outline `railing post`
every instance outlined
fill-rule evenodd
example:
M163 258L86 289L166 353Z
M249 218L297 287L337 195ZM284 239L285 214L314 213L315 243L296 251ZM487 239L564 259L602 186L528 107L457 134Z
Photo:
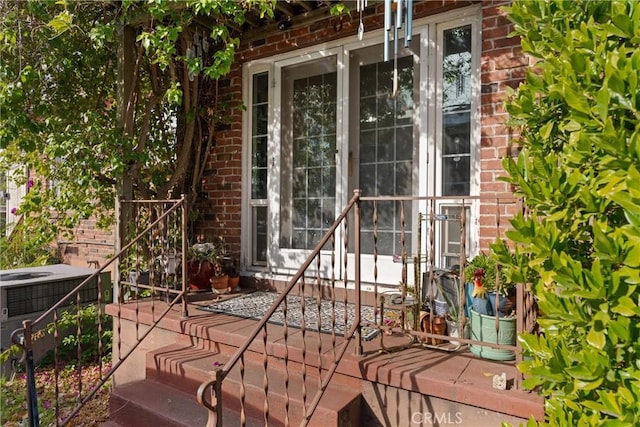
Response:
M354 189L354 195L357 199L354 211L354 270L355 292L355 322L357 326L355 335L356 337L356 355L362 355L363 351L361 336L361 263L361 248L360 243L361 230L360 189Z
M221 367L217 367L212 373L213 379L200 385L196 394L197 402L208 410L208 417L206 427L222 427L223 423L222 410L222 381L224 378ZM209 392L210 401L207 401L205 397L208 389ZM244 421L241 425L245 425Z
M23 336L23 348L25 355L26 378L27 382L26 394L28 414L29 427L39 427L39 418L37 400L37 395L35 381L34 363L32 345L32 324L31 320L25 320L23 323L24 338Z
M188 216L186 199L186 195L182 193L181 198L182 207L181 230L181 239L182 245L181 249L182 289L183 294L182 303L182 318L189 318L187 299L187 261L186 263L188 246L187 237L187 226Z

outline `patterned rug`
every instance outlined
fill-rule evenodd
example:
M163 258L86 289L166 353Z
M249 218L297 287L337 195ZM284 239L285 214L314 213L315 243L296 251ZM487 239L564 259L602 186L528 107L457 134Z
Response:
M279 296L279 293L257 291L249 294L199 307L202 310L258 320L264 316ZM331 333L333 329L336 334L343 336L346 330L350 329L353 324L355 317L354 304L346 303L347 325L345 329L345 306L344 302L335 301L335 329L332 325L332 301L322 300L320 309L321 323L320 331L324 333ZM287 325L300 329L302 321L302 298L298 296L287 296ZM306 297L305 302L305 329L309 331L318 331L318 309L317 300L313 297ZM375 307L362 305L361 310L362 319L371 322L375 321ZM283 304L281 304L268 322L283 325L284 319ZM362 339L369 340L378 334L378 329L362 328Z

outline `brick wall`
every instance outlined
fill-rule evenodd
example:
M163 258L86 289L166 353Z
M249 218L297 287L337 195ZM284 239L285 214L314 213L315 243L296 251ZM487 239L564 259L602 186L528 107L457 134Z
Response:
M203 189L208 195L208 199L196 204L201 220L196 222L196 230L207 237L222 235L234 253L239 253L241 228L240 212L241 190L242 128L240 109L242 94L242 82L241 67L244 62L290 51L323 42L346 37L355 37L358 22L355 12L352 18L341 19L327 15L326 19L298 26L294 25L286 31L245 39L237 53L237 60L232 72L219 86L219 96L230 102L230 108L223 114L232 119L231 123L216 131L216 144L209 155L206 173L203 182ZM431 1L415 4L414 20L423 17L481 2L483 16L482 23L481 168L481 195L509 196L512 192L508 185L497 180L504 172L501 165L501 159L512 152L510 133L506 126L507 115L503 106L507 87L516 88L523 78L530 59L521 53L519 38L507 38L512 28L501 8L510 1ZM509 224L507 219L516 209L515 205L498 205L494 202L481 207L480 221L482 240L481 248L486 249L498 230L502 230ZM383 22L383 2L376 6L368 8L363 19L366 30L370 31L381 27ZM497 211L504 217L496 217Z
M506 175L502 167L502 159L506 156L517 155L517 147L513 146L514 135L506 125L508 115L504 106L508 88L516 89L524 79L525 73L530 64L530 58L522 52L519 37L508 37L513 27L500 7L508 5L510 1L496 0L482 2L483 20L482 24L481 91L481 195L503 197L512 195L512 189L509 184L498 179ZM487 249L490 242L494 241L496 235L502 235L509 226L508 220L519 208L518 204L494 204L482 205L480 220L481 249Z
M97 261L99 266L103 266L109 258L115 254L115 228L108 230L103 230L97 227L95 219L82 220L76 228L72 239L67 239L62 236L58 239L57 246L57 251L63 263L76 266L85 267L95 267L95 265L90 265L87 261Z

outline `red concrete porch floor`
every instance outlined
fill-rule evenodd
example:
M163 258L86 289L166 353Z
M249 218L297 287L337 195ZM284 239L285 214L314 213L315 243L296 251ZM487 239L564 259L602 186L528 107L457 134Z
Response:
M356 356L352 342L337 370L340 374L390 387L414 392L520 418L534 417L539 420L544 420L544 403L542 398L534 393L516 389L513 385L518 373L514 362L496 362L479 358L464 348L455 352L449 352L428 348L418 345L394 352L382 352L379 338L363 342L364 355ZM182 341L211 341L228 348L241 346L247 337L255 328L258 321L198 310L198 306L213 302L210 294L189 297L189 315L187 319L181 318L181 306L175 306L160 323L159 327L182 335ZM149 324L161 314L167 305L156 300L128 304L108 306L107 313L114 316L120 315L124 319ZM329 349L332 338L331 334L319 334L306 331L306 356L309 360L318 359L318 347ZM278 357L284 347L284 340L281 326L268 324L268 354ZM289 358L294 359L301 354L302 335L299 329L289 328L287 341ZM493 387L493 375L506 373L508 390L499 390ZM405 337L388 335L384 337L384 345L389 347L407 342ZM259 353L263 352L260 334L257 340L250 348ZM323 359L332 357L325 353Z

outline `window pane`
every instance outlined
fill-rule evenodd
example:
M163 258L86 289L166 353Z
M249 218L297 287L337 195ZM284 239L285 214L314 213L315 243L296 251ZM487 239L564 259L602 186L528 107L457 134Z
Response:
M360 163L372 163L375 159L376 133L375 131L365 131L360 133Z
M444 31L444 39L445 43L443 63L443 107L444 111L463 109L469 109L471 101L471 25L466 26Z
M265 135L267 132L268 104L263 104L254 106L253 111L253 124L252 135Z
M262 169L256 169L252 170L252 188L251 192L252 196L252 199L265 199L267 196L267 169L266 168Z
M462 248L461 243L461 206L441 206L440 213L446 219L440 224L442 228L441 239L443 268L447 268L460 263L460 252ZM468 249L469 245L469 228L467 226L465 236L466 241L465 244ZM466 219L468 224L470 212L469 208L465 206Z
M470 191L470 160L469 156L455 156L443 158L443 194L448 196L459 195L468 195Z
M253 103L255 104L268 103L268 73L262 73L254 76L253 81Z
M307 223L307 205L306 200L302 199L296 199L294 202L294 209L293 222L294 228L302 228L306 227Z
M265 263L267 259L267 208L263 206L253 208L253 229L254 233L253 244L253 253L254 263Z
M252 140L252 165L255 167L262 168L267 166L267 154L266 156L267 148L267 136L261 136L259 137L254 137Z
M361 98L369 97L376 94L376 64L371 64L369 65L365 65L361 67L360 90L360 94Z
M394 129L392 128L390 129L385 129L378 131L378 137L376 149L377 156L376 157L378 162L385 162L393 160L395 144L394 133Z
M463 113L451 113L445 114L443 118L444 124L444 134L443 151L445 155L450 154L468 154L470 151L470 112L465 112Z
M443 195L470 195L470 166L471 144L470 140L471 100L471 25L460 27L444 31L444 44L442 72L443 103L441 108L442 114L442 154L442 185L441 189Z
M413 157L413 127L404 126L406 127L396 128L396 160L411 160Z
M395 163L386 163L384 164L378 164L377 171L376 184L377 182L378 195L391 196L395 195L395 184Z
M283 134L281 178L281 198L280 202L281 214L281 247L299 249L313 249L330 224L325 224L324 218L329 216L328 209L335 209L336 179L336 115L337 77L335 72L317 74L320 69L335 68L335 57L312 63L290 67L284 70L283 81ZM291 221L288 221L289 211L293 211Z
M394 99L389 96L385 94L378 98L377 107L377 115L379 126L390 127L388 126L393 126L395 119L395 104Z
M360 137L359 186L365 196L384 196L411 195L413 191L413 161L414 145L413 130L414 66L412 57L408 56L398 59L398 94L392 97L393 83L393 64L382 62L360 66ZM378 206L378 230L387 230L379 238L378 250L380 254L389 255L398 252L401 230L399 205L394 202L381 202ZM372 231L372 225L368 219L363 226L364 236ZM363 214L371 216L372 212L363 206ZM407 220L406 232L410 231L411 221ZM365 243L365 248L372 249L372 243ZM372 133L375 129L375 142ZM375 85L376 91L370 90ZM405 214L410 217L410 210Z
M321 199L310 199L308 202L308 207L307 216L308 220L307 224L308 228L320 228L321 222Z
M376 165L360 165L360 171L359 178L360 186L363 195L370 196L377 195L375 184L375 179Z
M262 73L253 76L253 97L251 107L252 126L251 163L251 196L253 200L266 199L267 195L267 162L268 102L268 73ZM257 230L253 229L255 243L257 237L255 234Z

